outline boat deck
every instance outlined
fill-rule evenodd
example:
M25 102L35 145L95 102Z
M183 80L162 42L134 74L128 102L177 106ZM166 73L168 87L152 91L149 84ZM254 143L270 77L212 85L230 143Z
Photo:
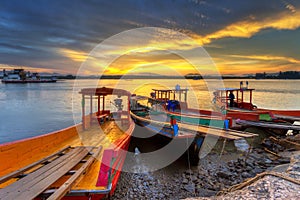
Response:
M116 149L115 144L129 136L124 132L129 128L129 124L121 125L115 121L108 121L100 126L96 124L85 130L76 129L76 127L65 130L64 134L48 134L43 137L39 136L33 139L21 141L15 143L0 145L0 177L0 199L23 199L25 198L32 199L43 193L53 194L52 199L62 198L69 190L74 191L101 190L105 190L109 186L103 187L98 187L97 184L103 153L105 149ZM80 176L84 173L84 176Z

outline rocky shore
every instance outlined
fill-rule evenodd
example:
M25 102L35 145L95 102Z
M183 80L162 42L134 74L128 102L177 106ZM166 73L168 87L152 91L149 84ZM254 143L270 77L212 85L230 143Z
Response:
M180 199L190 197L207 197L216 195L220 191L230 187L243 181L278 165L288 163L290 160L284 159L271 160L265 153L258 149L249 155L245 163L245 156L241 156L236 159L230 160L233 156L231 153L220 157L218 154L212 154L200 161L199 166L188 169L188 166L184 166L180 163L178 168L178 162L185 162L180 160L165 168L151 173L129 173L123 172L115 193L112 198L113 199Z
M181 199L193 197L214 197L218 192L240 183L249 178L255 177L256 175L265 171L273 169L276 166L289 163L290 159L271 155L265 151L261 145L260 147L254 148L250 154L234 150L225 151L221 153L217 148L202 160L201 158L199 165L195 167L190 167L184 159L181 159L164 168L154 172L149 172L133 173L123 172L112 199ZM141 154L140 157L127 157L127 163L134 163L138 159L140 165L148 166L145 160L144 162Z
M254 179L250 179L238 187L233 191L229 192L226 194L220 196L207 198L203 197L195 198L187 198L187 200L195 199L200 200L229 200L236 199L240 200L241 199L284 199L295 200L300 199L300 152L291 158L291 163L289 164L287 169L282 171L278 173L273 171L260 174Z

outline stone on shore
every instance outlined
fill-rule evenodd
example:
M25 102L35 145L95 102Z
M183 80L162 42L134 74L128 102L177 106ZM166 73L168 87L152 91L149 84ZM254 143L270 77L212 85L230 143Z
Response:
M270 175L267 175L257 180L253 183L239 190L234 191L221 196L206 197L190 198L185 199L188 200L195 199L200 200L217 200L250 199L286 199L293 200L300 199L300 184L297 184L281 177L274 176ZM290 177L299 182L300 182L300 154L296 154L291 158L291 162L286 172L279 173L285 176Z

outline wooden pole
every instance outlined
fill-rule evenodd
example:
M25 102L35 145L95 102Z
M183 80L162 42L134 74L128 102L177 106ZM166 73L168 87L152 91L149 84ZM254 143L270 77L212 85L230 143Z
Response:
M97 106L97 111L99 116L100 114L100 95L98 95L98 99L97 99L98 101Z
M239 94L238 89L236 95L237 95L236 99L238 107L239 107L238 97L238 93Z
M244 92L242 90L241 94L242 92L242 104L244 101Z
M225 108L228 108L228 91L226 90L225 103Z
M127 97L128 105L127 112L128 116L130 116L130 112L129 114L130 110L130 100L131 96L129 94Z
M82 95L82 124L84 130L85 128L85 97L83 93Z
M93 111L92 107L93 103L91 102L93 102L92 97L92 95L90 95L90 124L92 124L92 115Z
M93 106L92 101L92 95L90 95L90 114L92 114L93 109L92 108L92 104Z
M250 102L252 105L252 90L250 90Z
M179 101L181 101L181 91L179 91Z
M104 113L105 107L105 96L103 96L102 109L102 110ZM102 113L102 114L103 114L103 113Z

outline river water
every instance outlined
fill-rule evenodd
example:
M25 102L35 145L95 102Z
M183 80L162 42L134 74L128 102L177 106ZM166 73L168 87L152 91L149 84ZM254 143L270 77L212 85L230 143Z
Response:
M152 88L174 88L177 83L183 88L189 88L188 102L190 107L205 109L213 109L211 102L213 89L224 87L239 87L239 80L234 80L228 79L223 81L213 80L180 80L182 79L168 80L153 79L143 80L102 80L98 82L97 80L73 80L59 81L55 83L25 84L0 84L0 143L12 141L39 135L65 128L79 122L81 113L81 97L78 93L81 88L100 86L122 88L141 95L149 96ZM249 80L249 88L255 88L253 96L253 103L262 108L283 109L300 109L300 80ZM110 106L108 101L106 106Z

